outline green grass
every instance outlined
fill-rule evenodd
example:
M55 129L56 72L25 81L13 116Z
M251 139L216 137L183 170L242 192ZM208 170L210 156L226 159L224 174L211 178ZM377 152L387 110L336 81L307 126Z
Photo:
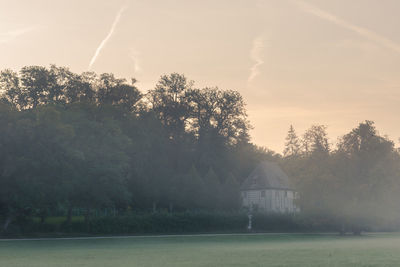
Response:
M354 266L400 266L400 234L368 234L362 237L326 235L267 234L247 236L242 235L222 236L143 237L87 240L8 241L0 241L0 266L10 267L17 266L25 267L36 266L40 267L83 266L93 267L110 266L115 267L124 266L160 266L164 267L195 266Z

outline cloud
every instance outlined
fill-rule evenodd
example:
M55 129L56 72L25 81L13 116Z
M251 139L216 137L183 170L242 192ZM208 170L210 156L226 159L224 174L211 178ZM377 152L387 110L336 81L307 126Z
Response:
M250 57L254 63L252 67L250 69L250 74L248 78L248 83L252 82L256 76L258 76L260 73L259 67L263 64L264 64L264 62L262 58L262 53L264 46L264 40L261 36L254 38L252 48L250 52Z
M377 43L382 46L392 50L400 54L400 44L397 43L383 36L368 29L355 25L328 12L314 6L304 1L300 0L294 0L295 3L304 11L322 19L328 21L351 31L369 40Z
M116 16L109 32L106 37L105 37L97 48L94 55L91 60L89 64L89 70L90 70L103 48L112 36L114 32L116 27L118 24L121 17L123 13L126 9L126 5L119 10L119 11Z
M10 31L4 33L0 33L0 44L2 44L10 42L19 37L36 29L36 27L25 27L27 28L23 28Z

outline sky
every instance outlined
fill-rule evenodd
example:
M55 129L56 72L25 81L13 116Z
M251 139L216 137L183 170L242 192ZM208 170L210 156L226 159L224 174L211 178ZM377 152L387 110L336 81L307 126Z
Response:
M299 136L314 123L327 125L332 144L364 120L374 120L381 135L386 135L397 143L400 136L400 31L400 0L268 0L100 0L0 0L0 69L19 70L22 66L35 65L48 66L52 64L69 67L73 72L94 71L98 73L111 72L120 77L137 79L139 88L144 91L152 89L161 75L174 72L183 73L199 87L212 86L240 91L247 105L248 115L253 127L251 134L253 143L282 153L288 126L293 125Z

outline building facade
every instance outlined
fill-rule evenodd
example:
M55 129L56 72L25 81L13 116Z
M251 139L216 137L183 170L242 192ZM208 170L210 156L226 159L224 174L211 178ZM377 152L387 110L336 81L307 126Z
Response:
M295 203L296 203L297 193L290 184L289 178L276 163L268 162L261 162L256 168L246 179L241 186L242 207L252 211L255 211L271 213L295 213L299 211Z

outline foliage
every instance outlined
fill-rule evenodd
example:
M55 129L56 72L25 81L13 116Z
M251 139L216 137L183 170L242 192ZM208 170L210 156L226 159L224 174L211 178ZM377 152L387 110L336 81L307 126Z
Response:
M94 210L112 207L120 212L170 210L168 211L233 210L238 209L239 189L236 179L256 164L251 155L263 155L262 151L256 151L248 141L249 126L243 100L239 93L231 90L225 91L214 88L197 89L184 75L174 73L162 76L154 89L143 95L136 87L134 78L131 83L107 73L98 75L92 72L77 74L66 68L52 65L48 68L37 66L24 67L18 73L10 70L0 71L0 136L0 216L5 232L11 223L18 223L33 216L38 217L43 225L46 217L61 209L65 211L67 224L71 222L73 210L79 208L86 210L85 220L89 221ZM243 160L240 155L246 146L250 159Z
M357 233L364 229L375 229L384 225L393 226L400 218L400 211L396 205L400 200L400 154L391 140L379 134L372 121L364 121L340 139L336 148L329 142L326 125L312 125L299 139L292 125L289 130L283 156L250 143L249 131L251 127L248 120L244 100L238 92L214 87L198 88L182 74L163 75L153 90L141 94L133 78L130 82L108 73L98 74L91 72L76 74L66 68L53 65L49 68L38 66L25 66L18 72L4 70L0 72L0 208L1 231L7 231L9 227L19 227L34 217L40 218L41 227L45 227L46 218L63 209L67 225L71 225L73 209L85 209L85 222L78 223L83 230L91 224L107 232L111 224L125 223L124 219L103 219L93 222L93 211L110 208L121 214L132 212L168 212L172 213L209 212L234 212L240 209L240 185L260 161L279 161L291 178L298 192L297 204L308 219L287 224L295 229L304 223L313 229L322 224ZM164 219L182 227L183 220L192 223L193 217L168 217ZM158 215L136 218L146 224L159 224ZM279 217L267 217L265 225L270 227L281 222Z
M154 234L158 233L169 234L185 233L236 232L247 232L248 218L247 213L243 212L224 212L212 211L204 212L184 212L128 213L124 215L116 216L105 216L91 217L88 221L81 217L73 217L70 223L65 222L65 218L57 217L49 217L43 224L37 219L20 221L17 225L8 232L8 236L23 236L35 234L49 234L53 233L74 234L101 235L114 234ZM298 215L282 214L275 214L255 213L252 219L252 231L257 232L308 232L335 231L339 229L338 222L321 217L314 217L312 218Z
M286 136L285 148L283 152L283 154L285 157L292 156L298 156L300 153L301 146L300 141L297 135L293 126L291 124L290 126L287 137Z
M295 157L289 156L285 157L282 162L295 183L300 195L298 200L302 213L310 217L322 216L336 222L340 227L340 232L351 231L358 234L361 230L372 229L381 229L387 227L384 225L395 225L400 226L396 222L400 217L399 209L395 206L400 200L399 194L400 176L400 159L398 151L394 148L394 143L386 137L380 136L372 121L364 121L350 132L339 139L336 150L330 149L325 126L312 126L303 137L303 148L300 154Z

